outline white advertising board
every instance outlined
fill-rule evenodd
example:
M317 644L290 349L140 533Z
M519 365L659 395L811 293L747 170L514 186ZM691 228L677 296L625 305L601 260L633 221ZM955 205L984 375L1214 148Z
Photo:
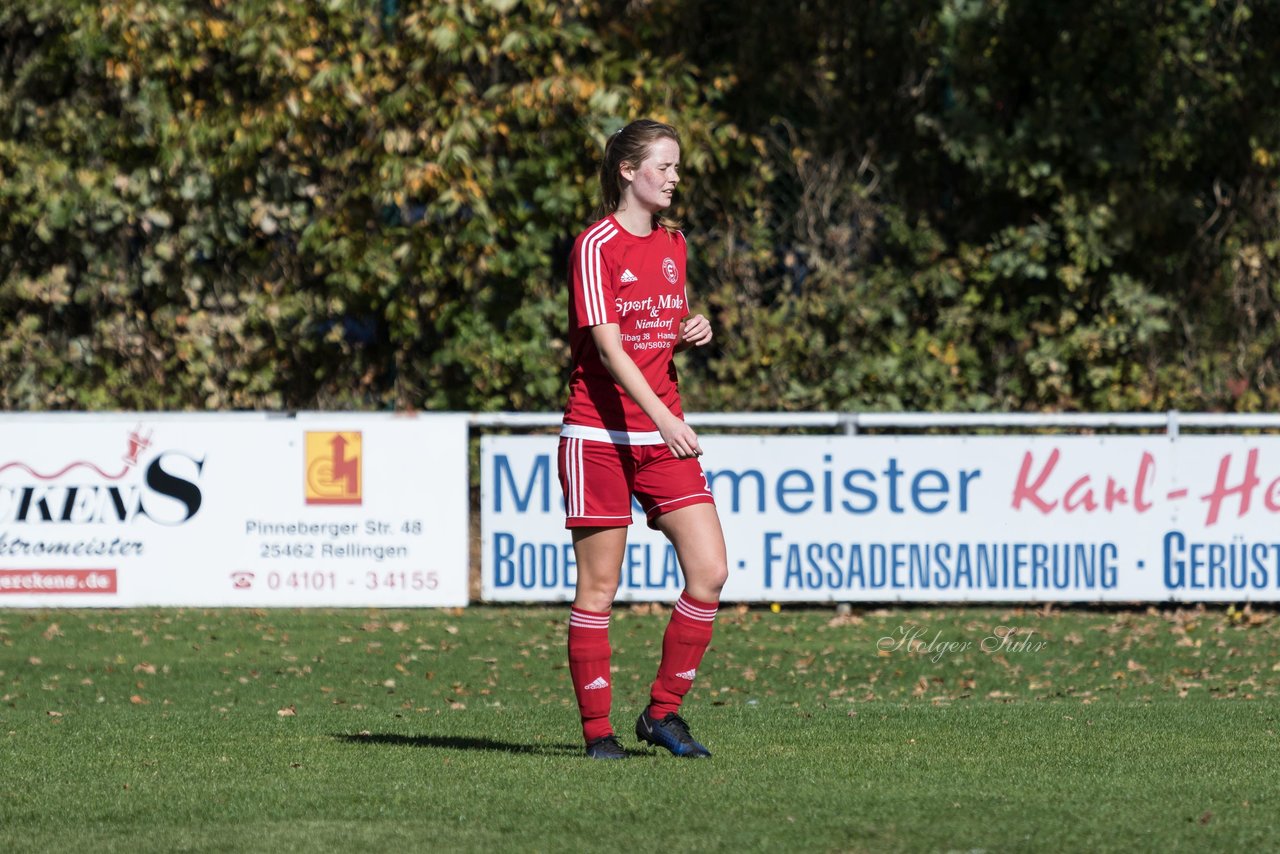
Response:
M102 606L454 606L468 603L467 419L465 414L404 416L346 413L303 413L291 418L252 414L121 414L13 415L0 418L0 607Z
M730 577L722 597L727 601L1280 601L1280 436L996 436L822 437L702 435L703 464L718 507L727 542ZM572 598L575 568L556 471L557 437L489 436L482 441L482 596L489 601L562 600ZM674 600L682 585L674 550L635 513L617 596L623 600Z

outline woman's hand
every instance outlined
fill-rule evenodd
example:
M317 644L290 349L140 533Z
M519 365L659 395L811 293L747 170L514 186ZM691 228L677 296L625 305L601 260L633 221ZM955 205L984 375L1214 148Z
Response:
M658 425L661 437L671 453L678 459L682 459L700 456L702 452L696 433L681 419L673 415Z
M601 361L614 379L654 422L664 443L676 458L681 459L699 456L703 453L696 434L680 417L675 416L651 389L643 374L622 346L618 324L601 324L591 327L592 338L600 354ZM706 336L709 341L709 324L706 325Z
M689 317L682 321L680 331L680 339L677 345L677 349L682 351L694 347L706 346L713 339L713 331L709 320L700 313Z

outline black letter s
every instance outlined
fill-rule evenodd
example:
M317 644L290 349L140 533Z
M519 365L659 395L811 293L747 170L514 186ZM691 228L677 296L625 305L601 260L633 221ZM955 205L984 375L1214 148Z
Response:
M171 474L162 467L161 462L170 453L165 453L157 457L147 468L146 477L147 486L159 494L170 497L184 505L186 509L185 516L175 521L169 522L158 519L152 512L142 511L149 517L161 524L177 525L187 521L198 512L202 502L202 495L198 486L193 482ZM175 454L194 463L197 476L203 470L204 458L196 459L183 454Z

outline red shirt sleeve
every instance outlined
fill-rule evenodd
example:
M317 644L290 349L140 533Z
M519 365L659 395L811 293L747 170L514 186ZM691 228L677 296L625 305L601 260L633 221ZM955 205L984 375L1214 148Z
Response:
M615 279L603 247L618 234L618 227L609 219L604 219L580 235L576 242L571 260L572 298L572 328L580 328L619 322L616 306Z

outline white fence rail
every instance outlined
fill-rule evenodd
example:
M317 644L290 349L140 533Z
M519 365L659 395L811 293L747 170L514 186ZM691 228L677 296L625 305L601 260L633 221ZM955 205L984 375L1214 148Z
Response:
M899 429L968 429L1161 430L1174 437L1184 430L1280 430L1280 414L1206 413L1187 413L1171 410L1163 413L941 413L897 412L872 413L792 412L688 413L685 418L691 426L713 428L802 429L828 429L853 435L864 429L884 430ZM556 412L527 413L519 412L472 413L469 424L483 430L545 428L559 426L563 414Z

